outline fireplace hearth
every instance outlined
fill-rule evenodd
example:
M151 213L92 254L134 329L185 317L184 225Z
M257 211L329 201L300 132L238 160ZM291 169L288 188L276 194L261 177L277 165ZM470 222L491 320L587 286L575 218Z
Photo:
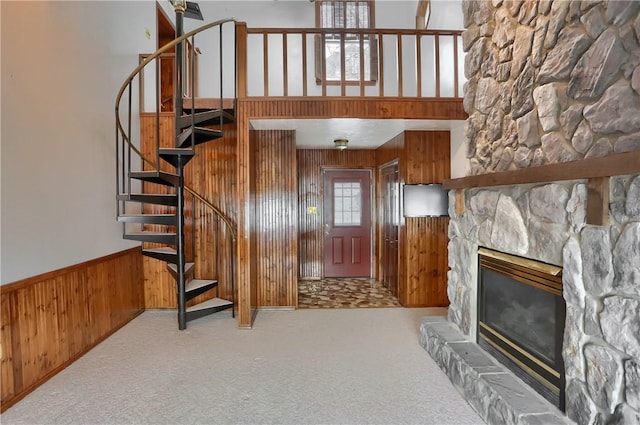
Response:
M565 381L562 354L563 331L565 320L565 304L562 294L562 268L552 265L483 248L478 250L478 314L477 341L480 346L554 405L564 411L564 395Z

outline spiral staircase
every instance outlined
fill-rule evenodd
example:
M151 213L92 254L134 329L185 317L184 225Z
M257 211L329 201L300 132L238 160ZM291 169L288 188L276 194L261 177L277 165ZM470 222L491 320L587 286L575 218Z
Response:
M223 28L224 24L235 25L233 18L214 22L182 35L182 11L176 8L176 38L143 60L129 76L118 93L116 105L117 197L117 220L123 223L123 239L143 242L142 254L166 263L167 270L175 280L179 330L185 329L188 321L218 312L230 309L234 318L235 290L234 284L235 266L235 228L231 219L218 207L185 185L185 168L196 154L196 146L206 143L213 143L224 136L224 125L235 122L235 107L224 109L223 86L235 85L235 66L232 75L225 75L222 64ZM153 155L144 156L141 150L142 142L133 136L134 120L137 116L134 88L143 86L142 75L146 68L149 75L155 69L156 82L161 79L158 65L161 55L175 50L174 108L175 114L175 144L164 148L159 132L162 104L159 93L155 93L156 135ZM204 204L227 229L228 240L210 242L231 244L226 249L230 254L230 271L226 274L231 281L225 283L230 289L226 298L219 297L220 283L217 276L199 276L194 259L198 254L194 248L189 251L189 239L195 238L195 231L187 232L185 226L186 196ZM220 87L219 108L198 108L194 74L189 78L190 90L185 90L184 68L195 74L196 65L191 58L185 58L185 45L195 46L196 38L200 41L211 33L219 45L219 79ZM138 90L141 98L138 104L144 104L142 90ZM160 84L156 83L156 92L160 91ZM186 100L190 106L183 109ZM207 261L220 261L216 258Z

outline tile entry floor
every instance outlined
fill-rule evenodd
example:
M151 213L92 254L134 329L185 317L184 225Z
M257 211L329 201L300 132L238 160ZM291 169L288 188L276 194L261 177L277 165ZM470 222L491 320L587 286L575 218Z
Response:
M315 309L336 308L364 308L387 307L400 307L398 300L392 293L377 280L368 278L327 278L320 280L309 280L299 281L298 290L298 307Z

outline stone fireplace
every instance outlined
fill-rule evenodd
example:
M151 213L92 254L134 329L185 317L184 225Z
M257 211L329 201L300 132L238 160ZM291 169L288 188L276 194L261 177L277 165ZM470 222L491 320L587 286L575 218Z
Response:
M431 329L423 329L422 344L456 383L456 377L466 366L455 365L454 357L462 361L474 350L485 350L466 345L463 353L455 354L457 344L475 342L478 331L479 255L485 248L557 266L562 269L563 297L566 304L566 317L563 324L564 332L561 348L565 378L566 417L580 424L640 424L640 175L613 177L610 182L610 224L603 226L585 225L587 187L584 182L575 181L466 190L466 211L456 215L454 195L450 196L449 262L448 293L451 302L446 325L460 333L450 339L450 330L443 331L441 342ZM490 424L544 424L567 423L560 420L564 415L550 403L547 411L523 391L523 405L511 412L497 400L504 396L487 390L496 377L495 363L484 361L479 368L471 366L478 373L474 379L460 380L459 388L482 417ZM535 414L527 411L532 405L536 409ZM481 382L478 388L474 382Z
M558 423L640 425L640 154L640 1L618 0L463 0L465 68L464 108L468 115L464 134L468 164L467 178L476 183L451 185L450 204L448 297L450 301L448 318L423 325L421 342L481 416L490 424L554 424ZM562 295L566 306L561 353L564 364L565 415L506 370L475 342L478 333L479 253L481 247L562 268ZM595 172L607 159L607 174ZM498 175L512 176L508 184ZM553 168L554 178L543 175Z

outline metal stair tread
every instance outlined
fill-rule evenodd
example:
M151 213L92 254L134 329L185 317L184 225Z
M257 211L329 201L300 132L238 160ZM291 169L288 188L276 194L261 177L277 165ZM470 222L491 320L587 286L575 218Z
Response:
M172 232L158 232L140 231L135 232L123 233L123 238L129 240L136 240L141 242L145 242L160 243L168 245L176 245L177 241L176 242L177 237L176 233Z
M151 236L168 235L174 236L177 234L174 232L156 232L142 231L140 232L128 232L124 235L127 236L140 236L142 235Z
M164 194L142 193L131 194L120 194L116 196L119 201L126 201L143 203L163 205L170 206L177 206L177 194Z
M189 147L190 148L160 148L158 151L161 156L164 155L186 155L193 156L195 155L195 151Z
M185 291L188 293L199 289L207 286L211 286L211 288L216 287L218 283L216 280L196 279L192 279L184 286L186 286Z
M145 256L159 260L165 262L175 262L177 259L177 254L176 250L170 247L160 247L158 248L143 248L141 253Z
M219 130L210 129L205 127L189 127L178 136L176 143L178 147L184 147L191 146L191 137L194 137L193 144L194 146L213 140L223 137L223 132Z
M173 186L177 185L179 177L177 174L167 172L163 171L153 170L155 171L133 171L129 174L131 178L147 182L169 186Z
M118 217L143 217L147 216L162 217L175 217L175 214L149 214L139 213L137 214L122 214Z
M212 308L216 308L228 306L230 307L234 304L230 301L216 297L195 305L187 308L186 310L188 313Z
M183 167L195 156L195 151L191 146L182 148L181 147L171 148L159 148L158 153L159 157L176 168Z
M149 214L140 213L136 214L122 214L117 217L118 222L125 222L149 224L171 225L175 225L177 221L177 217L176 214Z
M176 250L170 247L162 247L158 248L153 248L145 249L142 251L149 252L153 252L163 254L177 254Z
M164 175L168 176L177 177L177 175L173 173L171 173L164 171L150 170L152 171L132 171L131 174L133 176L139 176L141 177L146 176L155 177Z
M186 263L185 264L185 274L188 274L194 266L194 263L192 262L188 262ZM173 263L168 263L167 266L167 268L172 269L170 270L177 274L177 264Z
M223 124L235 122L235 116L226 110L214 109L196 109L186 108L182 110L184 114L180 118L180 128L186 128L192 125L198 125L202 126L211 125L219 125L221 120Z

